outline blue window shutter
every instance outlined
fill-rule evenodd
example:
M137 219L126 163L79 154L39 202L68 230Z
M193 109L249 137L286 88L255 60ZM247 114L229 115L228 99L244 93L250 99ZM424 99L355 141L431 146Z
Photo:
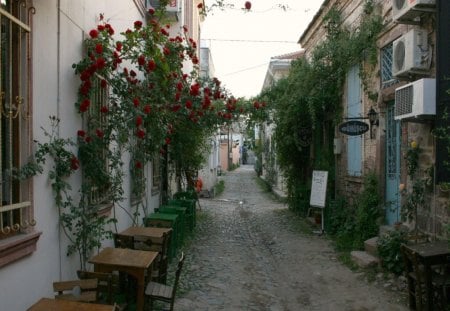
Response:
M349 71L347 75L347 111L348 117L361 117L361 83L359 75L359 66L353 66ZM355 176L362 176L362 135L357 136L347 136L347 171L348 175Z

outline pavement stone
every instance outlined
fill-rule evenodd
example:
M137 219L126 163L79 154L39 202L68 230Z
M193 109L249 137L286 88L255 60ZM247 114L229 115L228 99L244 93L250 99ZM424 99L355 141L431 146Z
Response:
M368 310L408 310L404 297L390 287L382 288L386 282L371 283L340 263L330 241L324 236L315 236L304 221L287 209L286 205L276 200L268 193L259 188L256 182L257 177L252 166L244 165L234 171L224 173L225 191L218 197L200 199L201 210L197 211L198 222L193 235L182 247L186 256L175 306L176 311L210 311L220 310L233 311L238 310L261 311L331 310L335 311ZM170 266L172 276L176 263L175 259ZM173 280L169 277L168 284Z

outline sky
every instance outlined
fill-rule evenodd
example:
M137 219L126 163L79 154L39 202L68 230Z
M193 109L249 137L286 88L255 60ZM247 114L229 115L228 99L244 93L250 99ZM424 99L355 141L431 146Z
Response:
M323 1L319 0L256 0L250 1L252 5L250 12L243 10L245 0L224 0L228 4L234 4L234 8L228 8L224 10L216 9L208 14L202 25L202 44L206 44L210 48L215 70L215 76L221 81L223 86L227 89L236 97L243 97L250 98L259 94L266 74L271 57L299 51L302 47L297 43L300 37L315 15ZM207 7L216 2L216 0L205 0Z

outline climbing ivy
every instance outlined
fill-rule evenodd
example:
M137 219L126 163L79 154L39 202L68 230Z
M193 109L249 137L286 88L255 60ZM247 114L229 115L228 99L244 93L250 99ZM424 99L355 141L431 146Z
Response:
M277 124L274 136L277 148L277 159L287 183L288 193L288 203L290 207L301 212L306 213L308 206L301 202L305 202L305 188L309 188L311 171L315 169L327 170L330 174L329 179L329 185L333 185L334 175L333 137L336 125L340 122L342 115L342 103L343 87L348 69L356 64L360 64L360 74L365 92L370 99L375 99L378 95L370 89L370 79L375 72L374 68L377 62L377 51L376 40L383 27L381 16L375 13L375 7L373 1L367 0L359 24L351 29L343 23L341 14L337 7L332 7L322 20L327 33L325 40L316 46L312 52L309 59L301 58L292 62L289 75L259 95L258 99L267 102L273 110L273 121Z

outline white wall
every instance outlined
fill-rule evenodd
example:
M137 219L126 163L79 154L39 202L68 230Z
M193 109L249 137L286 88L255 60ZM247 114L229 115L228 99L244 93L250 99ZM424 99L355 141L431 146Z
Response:
M40 128L42 126L49 129L49 116L54 115L61 119L60 136L75 138L77 130L81 128L81 119L77 113L74 105L76 98L79 81L72 68L72 64L79 61L82 56L82 43L88 32L99 23L98 17L101 12L119 35L120 31L133 26L134 20L144 20L133 1L113 0L48 0L33 2L37 12L33 17L33 122L34 139L43 142L47 141ZM68 241L60 230L58 216L46 171L34 178L34 205L36 225L35 230L43 232L37 244L37 250L31 255L4 267L0 268L0 294L1 310L21 311L26 309L40 298L53 296L52 281L76 277L76 270L80 268L78 255L67 257L66 253ZM131 225L131 220L122 209L116 209L119 231ZM129 209L129 184L127 180L123 186L127 197L121 205ZM74 189L79 189L80 174L72 176L71 183ZM160 198L149 196L148 201L152 209L158 205ZM124 154L124 163L128 163L128 155ZM147 176L150 180L150 169L147 169ZM125 164L126 179L128 166ZM111 241L104 242L111 245Z

